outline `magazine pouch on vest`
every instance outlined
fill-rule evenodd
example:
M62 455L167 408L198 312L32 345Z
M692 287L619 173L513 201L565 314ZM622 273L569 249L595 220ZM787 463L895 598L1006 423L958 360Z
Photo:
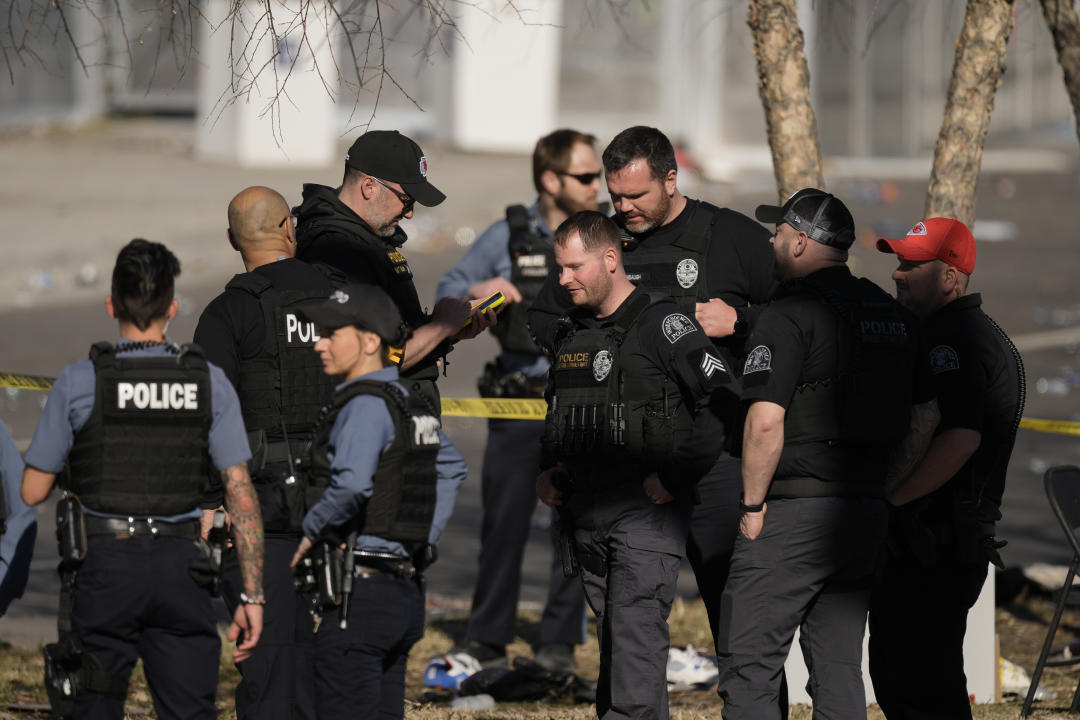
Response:
M555 265L553 246L541 236L535 223L530 218L524 205L511 205L506 208L506 218L509 228L508 248L511 262L510 282L523 294L521 302L510 304L500 312L499 322L491 330L499 342L503 352L510 352L540 355L541 351L533 340L527 325L526 311L541 290L549 273Z
M192 344L175 349L175 354L156 356L134 356L118 352L108 342L95 344L89 353L95 369L95 402L86 425L77 433L68 460L69 476L66 487L90 507L101 512L130 515L177 515L198 507L208 483L208 436L212 418L210 376L202 351Z
M329 434L340 411L355 396L366 394L383 398L394 422L394 438L389 448L382 453L374 478L374 489L353 529L361 533L404 543L427 542L435 507L437 482L436 459L440 445L440 422L430 403L422 393L405 394L391 383L359 380L349 384L334 393L332 402L315 430L304 475L308 508L318 501L331 479L331 464L328 456Z
M911 387L914 360L904 316L895 301L869 280L851 278L850 292L841 293L833 285L810 277L789 284L790 291L808 293L820 298L836 315L839 344L837 349L838 367L836 375L798 386L786 414L785 441L790 444L824 441L857 447L890 449L904 437L910 425Z
M251 474L259 497L265 529L269 532L298 531L303 515L303 494L292 463L302 456L305 438L310 434L322 408L329 402L335 382L325 373L314 345L319 338L314 324L304 319L296 310L299 304L325 298L331 291L333 282L344 282L344 276L317 265L327 276L324 283L304 290L282 290L274 287L270 280L256 273L236 275L226 288L248 292L259 301L263 317L265 342L259 355L239 361L238 394L253 456Z
M625 377L621 355L627 334L645 309L667 298L651 293L640 295L618 325L603 327L594 320L580 316L563 325L564 331L556 338L549 405L542 442L544 466L562 462L568 467L568 489L599 490L622 479L644 476L667 460L675 444L675 418L680 399L677 389L665 381L658 387L647 386L639 380ZM618 472L617 468L626 466L627 472Z
M628 278L635 284L643 287L652 292L670 296L679 306L682 311L693 318L697 302L707 302L711 296L706 273L708 249L711 239L713 226L720 210L704 202L699 202L688 219L685 229L674 242L665 245L635 244L633 240L624 241L623 261Z

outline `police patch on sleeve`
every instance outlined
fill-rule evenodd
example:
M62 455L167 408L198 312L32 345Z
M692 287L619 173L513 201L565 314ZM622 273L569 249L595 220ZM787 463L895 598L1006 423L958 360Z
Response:
M665 336L672 344L676 343L679 339L688 334L693 332L697 329L694 323L685 315L681 313L673 313L664 318L662 325L662 329Z
M607 350L602 350L596 353L593 362L593 373L594 377L598 382L604 380L610 372L613 364L611 353Z
M771 370L771 352L767 346L763 345L759 345L752 349L748 355L743 370L744 375Z
M959 369L959 360L956 351L951 347L947 345L940 345L933 348L929 353L929 358L931 370L934 375Z

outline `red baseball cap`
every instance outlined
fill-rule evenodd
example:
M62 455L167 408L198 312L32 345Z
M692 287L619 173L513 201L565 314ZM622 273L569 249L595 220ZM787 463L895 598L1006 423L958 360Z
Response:
M882 252L897 254L908 260L917 262L938 259L968 275L973 272L976 260L976 245L973 235L966 225L959 220L948 218L930 218L916 224L907 234L904 240L880 238L877 242L877 249Z

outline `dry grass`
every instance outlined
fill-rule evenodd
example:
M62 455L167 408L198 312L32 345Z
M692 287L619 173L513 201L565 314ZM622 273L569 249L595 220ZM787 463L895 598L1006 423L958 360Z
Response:
M527 703L501 703L494 710L474 713L451 712L447 704L415 702L425 691L421 681L428 658L445 650L464 635L465 623L463 616L431 619L426 635L413 649L407 671L407 719L414 720L586 720L595 717L592 706L537 702ZM1029 670L1035 663L1053 606L1045 596L1024 596L1008 607L997 610L997 625L1003 656ZM6 708L44 705L48 701L41 685L42 663L39 649L13 647L0 649L0 719ZM707 647L710 643L702 603L677 601L670 619L673 645ZM1048 668L1041 685L1059 692L1059 699L1048 704L1037 704L1033 718L1063 718L1080 674L1080 669ZM671 717L675 720L713 720L719 717L723 705L713 692L688 692L671 694ZM234 719L232 693L239 676L223 650L217 702L220 718ZM152 705L141 670L138 666L129 691L128 707L132 717L153 718ZM518 637L509 648L509 656L529 655L538 617L522 612L518 622ZM974 706L973 713L978 720L1014 719L1019 715L1020 699L1007 699L1002 704ZM578 649L576 659L582 675L595 676L598 663L594 626L590 626L590 641ZM1067 611L1055 645L1080 638L1080 609ZM809 720L812 714L808 706L792 706L791 720ZM867 718L874 720L884 718L876 706L869 708ZM15 710L17 717L31 717L30 713Z

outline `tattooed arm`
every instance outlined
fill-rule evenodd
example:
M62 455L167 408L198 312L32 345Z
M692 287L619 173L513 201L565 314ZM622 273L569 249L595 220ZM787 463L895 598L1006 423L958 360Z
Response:
M885 495L895 504L894 496L908 480L916 466L926 453L940 419L936 398L930 401L912 406L911 421L908 433L889 457L885 480Z
M221 472L225 494L225 504L229 514L233 531L233 538L243 579L244 594L249 602L241 602L237 607L228 636L233 642L243 633L243 639L233 657L238 662L247 658L257 643L262 629L262 614L265 597L263 593L263 567L264 545L262 521L256 494L248 473L246 462L229 467Z

